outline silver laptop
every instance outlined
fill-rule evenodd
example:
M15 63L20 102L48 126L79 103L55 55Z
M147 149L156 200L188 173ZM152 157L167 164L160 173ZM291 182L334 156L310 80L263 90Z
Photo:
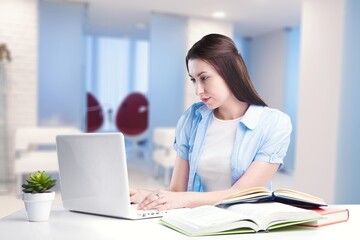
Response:
M164 212L160 212L156 210L147 210L145 211L137 210L135 205L130 203L128 177L124 138L123 133L82 133L74 135L57 135L56 140L59 168L59 172L61 195L64 208L73 211L130 219L139 219L163 216Z

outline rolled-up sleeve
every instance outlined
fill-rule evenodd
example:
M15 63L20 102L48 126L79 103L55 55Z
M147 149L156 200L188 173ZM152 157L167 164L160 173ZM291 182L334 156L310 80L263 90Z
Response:
M194 115L196 110L197 105L193 105L186 111L182 115L179 120L176 128L174 145L173 146L175 150L180 157L185 160L189 160L189 151L190 147L189 145L190 139L190 135L192 123L194 119Z
M269 128L262 144L253 161L259 161L273 163L280 163L279 170L283 165L283 160L286 154L288 147L290 143L290 137L292 130L292 126L290 118L286 114L282 113L283 114L277 114L275 119L271 119L273 122Z

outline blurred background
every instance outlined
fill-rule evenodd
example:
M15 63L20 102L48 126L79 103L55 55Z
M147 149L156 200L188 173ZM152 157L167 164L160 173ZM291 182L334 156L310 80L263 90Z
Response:
M152 183L162 175L161 186L167 185L171 174L172 160L171 150L173 131L179 117L190 105L198 100L187 75L184 59L188 49L203 36L210 33L222 33L234 39L246 63L252 80L258 92L269 106L286 112L292 118L293 132L282 175L287 177L277 182L277 187L287 186L322 197L329 203L360 203L360 174L359 148L360 144L360 110L359 106L360 72L360 1L354 0L186 0L182 1L156 0L149 1L133 0L0 0L0 193L5 196L16 195L19 178L35 166L56 173L56 156L50 146L38 146L53 143L54 135L70 129L82 132L123 132L127 141L129 165L137 173L131 176L134 182L142 178L139 172ZM36 162L41 158L53 158L55 165ZM47 155L33 155L44 149ZM33 159L34 163L21 158L25 156Z

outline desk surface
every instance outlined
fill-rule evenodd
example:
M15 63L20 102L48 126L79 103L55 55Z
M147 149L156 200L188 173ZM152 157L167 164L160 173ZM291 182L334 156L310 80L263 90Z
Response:
M160 240L163 239L187 239L191 238L159 224L159 219L133 220L127 220L72 212L65 210L60 206L53 206L49 222L27 222L25 208L0 220L0 233L1 239L23 240L42 239L62 240L67 239L84 239L91 240L124 239L123 235L128 239L139 239L142 237L147 240L152 239ZM292 227L267 233L245 234L237 234L222 236L196 237L192 239L268 239L285 240L294 239L343 239L345 234L347 239L359 239L357 228L360 227L360 205L340 205L337 207L345 207L349 209L350 213L350 217L348 222L318 228L300 227Z

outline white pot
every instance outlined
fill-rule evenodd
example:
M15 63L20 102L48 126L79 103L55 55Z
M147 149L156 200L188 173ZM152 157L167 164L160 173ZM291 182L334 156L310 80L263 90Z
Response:
M22 194L22 198L24 202L28 217L28 220L32 222L43 221L48 221L50 214L52 203L55 198L55 192L50 192L48 193L38 193L34 194L30 193L24 193Z

